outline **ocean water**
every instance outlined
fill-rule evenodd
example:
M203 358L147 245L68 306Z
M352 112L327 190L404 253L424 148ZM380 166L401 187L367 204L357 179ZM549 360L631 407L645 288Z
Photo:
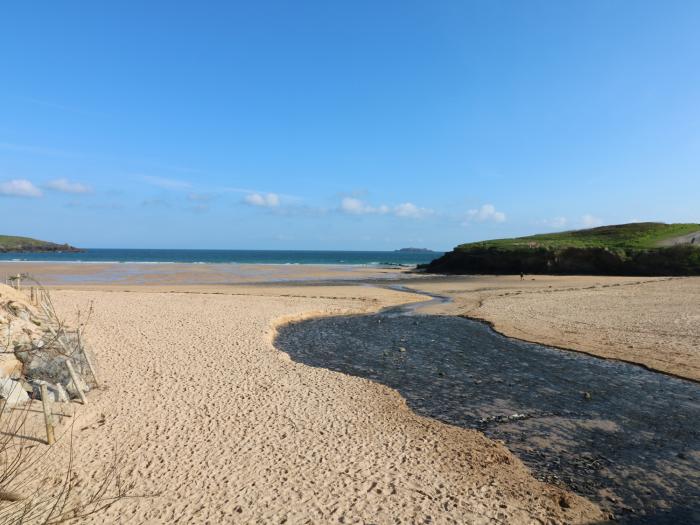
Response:
M423 253L389 252L385 251L324 251L268 250L215 250L129 249L89 249L81 253L54 252L50 253L0 253L0 261L72 262L95 263L228 263L251 264L311 264L393 266L411 266L428 262L440 256L443 252Z

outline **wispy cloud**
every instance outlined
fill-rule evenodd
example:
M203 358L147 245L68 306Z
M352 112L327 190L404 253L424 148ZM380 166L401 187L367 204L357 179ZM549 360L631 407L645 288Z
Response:
M43 195L41 190L30 181L25 179L13 179L4 182L0 182L0 195L14 197L37 198Z
M142 201L141 204L142 207L151 208L171 208L171 203L163 199L155 199L147 199Z
M467 212L467 218L466 223L475 221L478 222L491 222L500 223L505 222L507 218L505 213L498 211L493 204L485 204L477 209L472 209Z
M603 219L594 216L590 214L584 214L581 219L581 223L584 227L589 228L600 226L604 224Z
M74 194L82 194L91 193L92 189L88 186L81 183L69 181L67 178L59 178L47 182L44 186L48 189L60 192Z
M550 219L545 219L536 221L535 224L539 226L543 226L549 228L558 229L562 229L566 227L569 223L569 221L566 217L562 216L558 216Z
M187 195L187 199L192 202L196 202L203 203L208 202L214 199L216 195L212 193L207 192L207 193L192 192Z
M174 190L186 190L191 188L192 184L189 182L177 179L168 178L156 176L143 176L143 180L149 184L163 189Z
M275 208L280 205L280 198L278 194L274 193L258 193L254 192L249 194L244 197L244 202L249 205L258 207Z
M209 205L205 204L196 204L196 205L189 207L188 210L194 213L198 213L199 214L208 212L210 208Z

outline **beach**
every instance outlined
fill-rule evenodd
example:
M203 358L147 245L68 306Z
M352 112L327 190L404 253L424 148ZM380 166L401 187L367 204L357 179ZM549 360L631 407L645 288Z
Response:
M367 313L398 304L425 301L427 297L358 282L341 284L267 283L194 284L179 276L169 284L166 264L156 272L155 284L65 284L51 288L53 301L69 322L93 305L87 340L95 355L102 388L89 394L89 405L77 406L73 426L74 469L86 494L116 450L122 478L133 481L136 498L123 501L85 522L158 523L174 522L401 523L591 523L606 517L597 505L569 491L539 481L508 448L474 430L463 429L415 414L396 391L371 381L294 362L272 344L277 327L291 321L321 316ZM629 309L646 309L645 342L660 353L676 336L660 329L667 315L649 308L650 301L674 304L682 287L691 301L700 284L698 280L652 280L638 285L639 279L557 277L521 282L518 277L418 278L411 276L406 286L452 297L452 302L428 306L444 313L467 315L489 321L506 334L556 344L570 321L583 312L607 324L614 353L604 354L604 334L585 317L569 340L576 349L616 358L631 358L617 341L627 341L630 331L620 301ZM643 364L660 367L676 358L675 372L692 377L695 355L674 351L674 357L659 357ZM55 474L69 459L65 435L50 458ZM689 317L687 326L676 331L695 345L698 325ZM401 281L399 272L389 279Z
M419 284L422 290L451 297L452 302L431 308L428 312L463 316L487 322L499 332L518 339L587 353L600 357L635 363L654 370L700 382L700 278L653 278L585 276L532 276L523 281L517 276L480 276L473 278L445 278Z

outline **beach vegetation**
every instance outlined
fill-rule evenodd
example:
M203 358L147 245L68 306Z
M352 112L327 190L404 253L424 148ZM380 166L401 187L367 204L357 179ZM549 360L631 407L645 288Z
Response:
M700 224L631 223L555 233L542 234L516 238L489 240L459 245L452 251L419 268L432 273L465 274L556 274L668 276L700 275Z

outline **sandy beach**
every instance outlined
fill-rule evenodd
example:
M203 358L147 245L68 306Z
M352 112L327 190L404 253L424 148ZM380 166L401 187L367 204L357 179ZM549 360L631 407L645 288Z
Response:
M67 314L93 300L95 312L89 337L98 359L104 389L91 394L89 406L79 408L75 428L76 471L86 486L117 446L124 478L136 480L136 492L158 497L128 500L93 519L97 522L162 523L179 519L189 522L271 522L478 523L585 522L601 517L596 507L582 498L534 480L523 464L502 446L475 432L451 427L413 414L397 393L372 382L293 363L271 345L274 324L294 317L359 312L422 298L382 289L347 287L266 288L263 295L251 289L244 295L185 293L89 291L56 291L53 300ZM58 464L67 460L65 448L52 459Z
M135 483L134 492L146 497L126 500L87 521L130 523L251 523L466 523L593 523L605 517L596 505L568 491L538 481L513 453L480 433L415 415L396 391L370 381L293 362L272 344L276 326L289 321L316 316L371 312L387 306L426 300L425 296L365 285L250 284L244 281L235 285L191 284L178 277L166 285L168 269L161 269L160 284L64 285L51 292L57 308L68 320L94 304L87 341L97 357L102 388L90 394L88 406L77 406L73 426L74 469L86 494L117 450L122 477ZM510 276L448 279L411 279L408 286L453 298L451 303L435 306L436 311L485 319L509 335L637 362L696 379L698 322L687 314L700 286L700 280L647 280L620 278L544 277L524 282ZM65 434L50 460L59 473L70 457ZM643 310L644 330L628 324ZM670 320L675 315L674 331L660 329ZM630 353L633 344L647 352ZM665 356L659 349L674 348Z

